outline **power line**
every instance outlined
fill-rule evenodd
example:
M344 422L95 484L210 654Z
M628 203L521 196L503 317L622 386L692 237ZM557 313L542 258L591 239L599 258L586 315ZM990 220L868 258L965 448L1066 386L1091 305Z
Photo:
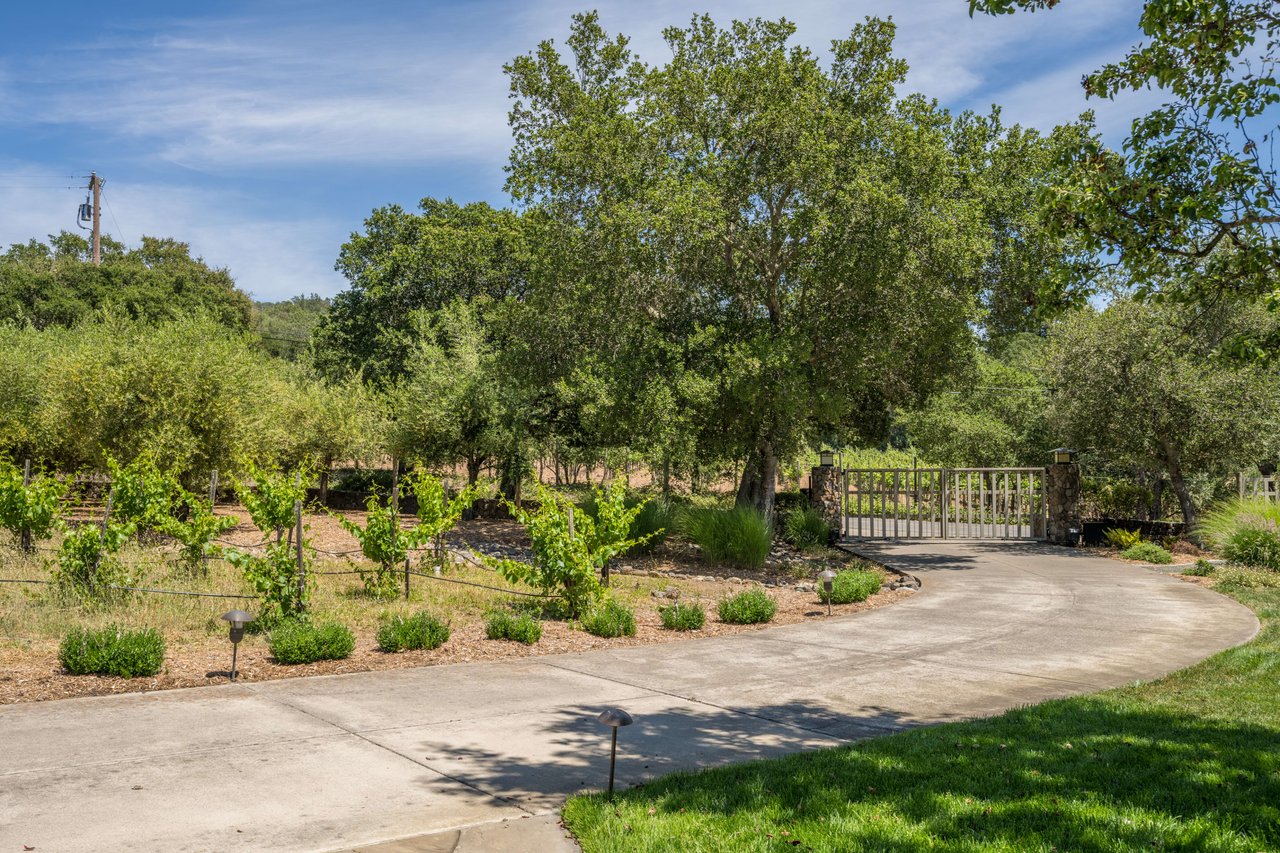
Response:
M111 217L111 218L117 229L117 236L123 241L125 238L123 231L119 223L109 202L104 195L103 198L103 202Z

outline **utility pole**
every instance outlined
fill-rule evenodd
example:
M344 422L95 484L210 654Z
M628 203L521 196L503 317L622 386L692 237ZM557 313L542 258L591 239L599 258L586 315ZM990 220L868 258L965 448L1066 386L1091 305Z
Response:
M92 258L94 266L99 266L101 262L101 231L100 222L101 200L101 181L96 177L96 172L91 172L90 183L93 199L92 222Z

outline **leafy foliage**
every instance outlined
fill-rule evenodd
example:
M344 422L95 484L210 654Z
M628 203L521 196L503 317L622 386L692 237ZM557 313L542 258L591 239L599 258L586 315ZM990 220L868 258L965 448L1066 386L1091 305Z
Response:
M588 633L599 637L610 638L622 636L634 636L636 632L636 622L634 612L625 605L610 596L596 605L581 618L582 628Z
M757 569L762 566L771 546L772 536L771 526L763 514L750 506L739 506L727 510L708 508L689 508L682 513L681 529L699 548L703 559L712 562L723 563L742 568Z
M1200 577L1206 577L1214 575L1216 571L1216 567L1211 563L1203 559L1197 559L1195 563L1183 570L1181 574Z
M1083 236L1094 251L1118 256L1142 293L1211 308L1224 297L1264 300L1272 311L1280 310L1274 279L1280 267L1277 236L1280 219L1280 191L1274 178L1275 161L1265 141L1276 133L1275 106L1280 100L1276 66L1280 61L1280 14L1271 0L1154 0L1144 3L1139 23L1147 39L1121 59L1083 77L1086 96L1109 99L1126 90L1158 89L1170 100L1135 120L1120 152L1110 150L1092 136L1070 156L1070 170L1048 192L1056 225ZM1268 357L1280 351L1280 327L1237 330L1225 343L1238 355ZM994 14L1055 6L1053 0L970 0L970 9Z
M783 527L786 540L794 546L801 549L810 549L825 546L828 541L830 530L826 520L818 510L812 507L801 507L797 506L788 511L784 517Z
M227 554L229 561L241 571L261 601L261 611L256 622L266 626L280 620L287 620L299 617L305 612L313 581L309 574L306 583L300 585L296 553L287 542L271 542L266 545L264 554L260 555L228 550Z
M128 630L112 624L98 629L79 627L72 628L61 643L59 650L59 662L72 675L92 674L109 675L125 678L156 675L163 665L166 647L163 637L154 629Z
M529 614L514 614L506 610L494 610L487 614L485 621L486 636L490 639L517 641L529 645L535 644L541 639L542 630L540 622Z
M756 624L771 621L776 611L776 603L764 590L755 587L720 601L718 605L718 615L721 622L733 624Z
M52 476L39 472L33 475L28 485L23 486L23 471L0 456L0 526L19 538L24 547L30 547L32 539L37 540L47 539L59 524L59 512L67 486Z
M822 585L818 584L818 592L820 600L825 603L839 604L844 604L864 601L881 589L882 577L878 572L867 570L845 570L837 573L832 582L832 590L829 596Z
M325 660L341 660L349 656L355 647L355 635L341 622L328 622L316 624L301 619L287 619L272 629L269 635L268 642L272 656L281 664L302 664Z
M406 479L406 484L417 500L417 523L412 535L414 544L433 543L437 554L443 565L445 558L445 535L457 525L466 510L470 508L480 496L480 488L475 484L470 484L450 498L445 485L440 479L421 469Z
M407 617L396 614L384 619L379 628L377 635L378 646L386 652L396 652L408 649L436 649L445 643L450 637L450 629L448 625L425 611Z
M253 481L252 485L242 482L236 486L237 495L248 511L255 525L264 533L275 532L278 543L282 537L283 530L295 524L295 503L305 500L307 477L306 473L300 470L295 472L268 472L250 463L247 467L247 476Z
M180 545L180 564L189 575L205 574L207 558L221 553L221 549L213 540L239 523L235 516L217 516L208 501L196 495L185 492L180 502L186 507L186 518L182 519L171 515L161 519L157 527L159 531L175 539Z
M136 530L133 524L108 521L104 527L96 524L85 524L67 531L59 548L54 575L55 584L63 590L84 598L99 599L108 593L106 587L114 585L127 586L131 580L128 570L116 556L121 547L135 534Z
M626 537L638 543L625 552L626 556L652 553L665 539L668 533L676 527L676 510L668 501L656 499L647 499L639 495L627 494L622 508L628 511L638 509L626 532ZM599 513L598 490L593 488L580 503L581 510L599 524ZM619 512L616 502L606 512L615 514Z
M1280 570L1280 502L1258 499L1236 500L1226 503L1205 514L1197 530L1214 549L1229 561L1247 566Z
M188 244L165 238L143 237L140 246L130 249L106 235L102 240L102 265L92 265L90 243L80 235L64 231L44 244L35 240L10 246L0 257L0 320L37 327L72 326L107 305L135 319L155 322L199 315L209 316L222 325L239 330L248 329L251 306L248 296L237 288L227 270L211 268L200 259L191 257Z
M327 314L332 300L314 293L276 302L254 302L253 307L254 326L262 338L264 347L275 356L295 361L308 352L308 342L314 329Z
M342 516L336 516L342 527L355 537L360 544L363 556L377 565L372 572L360 569L361 576L367 594L385 598L394 596L397 591L397 567L406 560L409 548L415 543L413 533L400 530L398 513L393 512L389 499L385 504L375 496L370 496L366 505L366 521L363 526Z
M559 596L572 616L585 612L602 591L597 573L607 565L608 560L636 545L636 541L624 538L640 508L626 509L624 485L616 481L610 488L596 495L602 521L598 526L587 512L576 514L573 536L569 531L573 502L540 484L535 484L538 508L532 512L522 507L508 505L514 517L526 528L532 542L533 562L525 563L508 559L501 560L485 557L486 561L512 583L526 583L547 593Z
M1172 555L1158 544L1147 542L1140 542L1125 550L1120 554L1125 559L1156 564L1170 564L1174 561Z
M173 513L175 498L179 496L181 489L176 476L159 468L152 453L144 452L122 467L110 454L105 460L111 477L112 515L122 522L132 523L140 529L158 529Z
M1133 531L1122 528L1109 528L1103 531L1103 542L1109 547L1122 550L1126 550L1142 542L1141 533L1137 531Z
M664 629L679 631L689 631L701 629L705 623L705 610L701 605L688 603L676 603L658 608L661 623Z

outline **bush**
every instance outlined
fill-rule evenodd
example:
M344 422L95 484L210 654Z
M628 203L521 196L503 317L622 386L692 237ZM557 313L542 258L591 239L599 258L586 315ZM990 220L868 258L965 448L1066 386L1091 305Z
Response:
M1164 565L1172 563L1173 559L1172 555L1162 547L1153 543L1140 542L1123 551L1121 555L1124 559Z
M581 625L586 632L599 637L610 638L622 636L634 636L636 632L636 624L634 612L623 604L609 597L600 603L582 618Z
M785 514L783 524L785 538L794 546L803 550L824 546L828 543L830 528L820 512L816 509L809 507L795 507Z
M1199 525L1199 532L1225 559L1241 565L1280 570L1280 502L1255 499L1231 501L1206 514Z
M882 577L878 572L867 570L846 570L838 573L833 580L832 591L830 595L831 603L843 604L863 601L880 590L882 583ZM822 602L827 603L828 596L821 583L818 583L818 593Z
M91 674L112 675L126 678L155 675L164 662L165 644L163 637L154 629L128 630L112 625L99 629L73 628L64 639L59 649L59 661L70 674Z
M354 649L355 639L351 631L342 623L330 622L317 624L299 620L288 620L281 622L269 635L269 648L276 661L283 664L302 664L325 660L339 660L348 657Z
M640 543L625 552L627 556L652 553L665 539L675 526L675 511L669 502L654 499L644 503L639 513L632 522L627 535L629 539L636 540Z
M771 621L776 611L776 602L761 589L753 588L721 601L718 606L718 614L721 622L736 624L756 624Z
M384 619L377 632L377 641L380 648L388 652L396 652L409 649L436 649L445 643L450 637L450 627L424 611L408 617L397 615Z
M489 613L486 619L486 634L489 639L514 641L532 645L540 640L542 632L540 621L527 614L516 615L504 610L497 610Z
M1106 546L1125 551L1141 543L1141 534L1137 531L1131 531L1121 528L1110 528L1104 531L1103 537Z
M664 629L679 631L688 631L701 629L705 623L705 611L700 605L678 603L657 608Z
M1216 567L1204 559L1198 559L1193 565L1184 569L1182 574L1191 576L1206 577L1214 574Z
M726 510L705 508L692 508L685 511L681 521L682 530L699 548L704 559L743 568L756 569L761 567L769 552L772 536L771 525L763 515L751 507L736 507Z

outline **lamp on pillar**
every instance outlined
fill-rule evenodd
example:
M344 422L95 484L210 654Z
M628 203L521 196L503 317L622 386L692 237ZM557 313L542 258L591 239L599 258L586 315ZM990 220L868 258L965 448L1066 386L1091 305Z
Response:
M834 467L835 455L835 451L828 449L822 449L819 454L821 467Z
M1054 462L1057 464L1066 464L1076 461L1077 451L1066 447L1061 447L1052 451L1054 456Z

